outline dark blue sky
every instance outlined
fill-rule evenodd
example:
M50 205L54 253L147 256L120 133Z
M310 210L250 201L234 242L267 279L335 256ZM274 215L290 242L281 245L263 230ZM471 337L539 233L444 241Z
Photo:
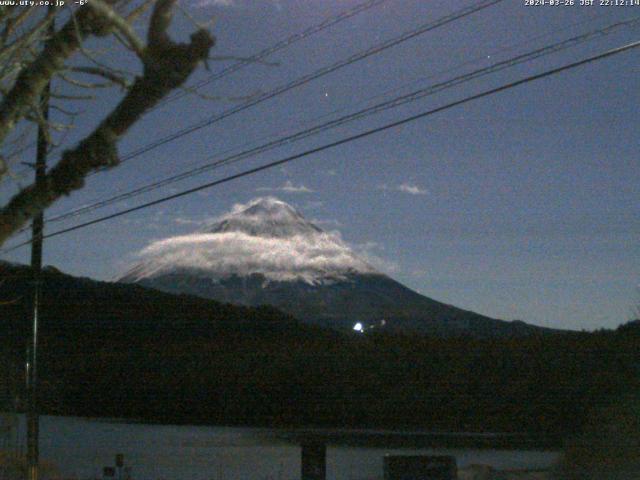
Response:
M45 261L73 274L108 280L121 273L149 241L194 230L238 203L263 195L274 195L290 203L328 230L338 230L355 249L383 259L381 269L410 287L433 298L494 317L523 320L540 325L576 329L611 328L630 319L632 307L640 302L640 184L638 119L640 51L635 51L511 90L232 183L46 241ZM47 213L51 216L225 156L222 152L255 145L341 113L348 113L398 93L424 86L620 20L640 15L640 7L528 7L523 0L509 0L352 65L130 161L115 170L93 176L83 191L61 201ZM475 2L458 1L391 0L270 57L278 66L252 65L205 88L202 93L223 98L209 101L191 95L150 113L120 145L123 154L239 103L236 97L261 93ZM334 130L69 221L47 226L52 231L258 165L488 89L489 88L640 39L640 27L624 28L581 45ZM246 56L362 2L357 0L234 0L224 1L182 2L198 20L215 15L216 54ZM96 106L71 135L71 141L90 129L116 95L97 99ZM183 37L195 27L178 15L174 34ZM3 258L26 263L29 249L24 248ZM134 69L136 64L115 51L111 57ZM6 198L16 186L4 185L1 198ZM228 63L212 62L211 69L217 72ZM192 81L210 75L203 68Z

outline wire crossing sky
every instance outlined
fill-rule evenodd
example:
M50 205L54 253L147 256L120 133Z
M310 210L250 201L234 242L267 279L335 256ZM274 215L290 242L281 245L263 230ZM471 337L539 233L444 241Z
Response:
M469 73L455 77L372 106L298 132L294 134L279 138L267 143L231 156L211 162L201 166L138 188L51 218L46 221L54 222L84 214L109 205L171 184L194 175L201 174L232 162L236 162L282 145L305 138L331 128L392 108L411 102L416 101L426 96L477 78L484 75L492 73L574 46L598 36L609 33L617 28L633 26L640 22L640 16L623 22L617 22L604 28L593 30L584 34L508 59Z
M318 70L291 81L242 104L189 126L179 131L157 140L123 156L122 162L128 161L161 146L206 127L226 118L299 87L317 79L372 56L440 27L459 20L505 0L483 0L467 8L462 9L451 14L425 24L379 44L370 47L347 58L323 67Z
M172 200L196 193L228 182L291 162L305 157L314 154L391 129L464 104L491 95L534 81L613 56L640 47L640 41L638 41L567 65L535 75L492 89L416 115L352 136L282 159L218 180L211 182L147 203L87 222L44 235L45 239L68 233L134 212L139 211ZM8 252L32 242L28 241L6 250Z
M342 11L335 15L325 19L318 24L308 28L274 44L247 58L241 60L197 83L189 87L189 91L184 91L171 96L167 98L158 105L157 108L189 95L191 91L200 89L226 76L234 73L255 62L259 62L271 55L296 43L352 17L360 13L382 4L389 0L369 0L352 8Z
M637 164L639 143L635 129L640 88L636 51L595 60L589 65L530 81L542 72L551 72L638 41L637 9L600 7L534 8L515 2L501 2L439 26L382 51L305 81L308 77L414 31L491 2L394 0L367 2L236 1L189 4L194 17L216 15L217 56L255 60L221 65L213 73L202 70L192 81L203 94L224 100L212 101L181 93L149 114L120 146L124 158L162 139L171 139L136 160L90 177L84 190L59 202L45 214L50 220L60 217L48 234L77 227L79 219L69 213L82 212L81 224L95 224L45 241L45 262L67 272L100 279L113 279L136 260L136 253L155 240L199 230L234 205L259 196L275 196L289 202L324 229L340 231L345 241L366 258L381 259L376 267L428 297L497 318L522 320L539 325L577 329L612 328L628 320L639 299L640 267L640 173ZM1 255L3 259L28 263L28 247ZM225 119L177 138L175 134L221 116ZM193 25L178 19L174 36L187 35ZM91 121L68 135L71 143L91 128ZM96 106L113 104L114 98L106 95L96 98ZM245 108L250 102L232 100L244 96L264 100ZM16 186L4 185L0 193L7 199ZM13 244L28 240L25 234L14 237Z

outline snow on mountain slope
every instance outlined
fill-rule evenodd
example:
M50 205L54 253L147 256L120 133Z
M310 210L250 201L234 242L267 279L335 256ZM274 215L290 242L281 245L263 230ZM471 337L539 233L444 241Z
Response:
M154 242L140 252L141 262L124 275L123 281L136 282L172 272L187 272L212 279L218 279L259 274L272 281L303 281L311 285L343 280L353 273L376 273L374 269L364 261L358 258L336 233L327 233L305 219L291 205L271 197L261 197L243 205L237 205L217 222L203 232L169 238Z

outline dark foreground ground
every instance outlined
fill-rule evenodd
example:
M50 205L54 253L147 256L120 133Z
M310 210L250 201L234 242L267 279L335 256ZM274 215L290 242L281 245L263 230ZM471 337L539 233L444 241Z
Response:
M504 432L522 435L510 437L512 442L533 442L543 447L560 446L563 440L588 428L600 414L640 391L640 325L631 322L615 331L579 332L494 339L444 338L378 333L354 334L304 325L272 308L242 308L193 297L166 294L135 286L101 283L48 271L42 309L39 360L42 409L51 414L121 417L159 423L266 426L383 428L454 432ZM29 332L28 275L23 269L3 270L4 283L0 289L0 396L4 403L0 408L11 409L13 398L24 398L23 361Z

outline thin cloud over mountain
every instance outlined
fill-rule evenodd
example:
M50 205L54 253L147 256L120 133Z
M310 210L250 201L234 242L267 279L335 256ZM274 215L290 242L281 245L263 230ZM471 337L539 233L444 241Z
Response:
M414 184L408 183L405 182L398 186L397 189L398 191L414 195L425 195L429 192L427 190L418 186Z
M314 190L311 189L302 184L295 186L291 181L287 180L282 186L278 187L261 187L255 190L261 192L271 192L296 193L314 193Z
M404 182L400 184L395 186L390 186L386 184L383 184L378 187L379 190L390 192L397 192L404 193L412 195L427 195L428 191L424 188L410 182Z
M201 0L198 2L198 6L202 7L211 6L221 6L225 7L234 6L236 2L234 1L236 0Z
M351 273L372 273L376 271L367 263L354 254L337 232L324 232L312 223L307 221L291 206L272 197L262 197L245 204L237 204L206 232L173 237L153 242L137 254L143 261L126 275L137 280L172 270L198 271L213 279L223 278L235 275L244 276L258 273L270 280L281 281L301 280L311 284L321 281L343 279Z

